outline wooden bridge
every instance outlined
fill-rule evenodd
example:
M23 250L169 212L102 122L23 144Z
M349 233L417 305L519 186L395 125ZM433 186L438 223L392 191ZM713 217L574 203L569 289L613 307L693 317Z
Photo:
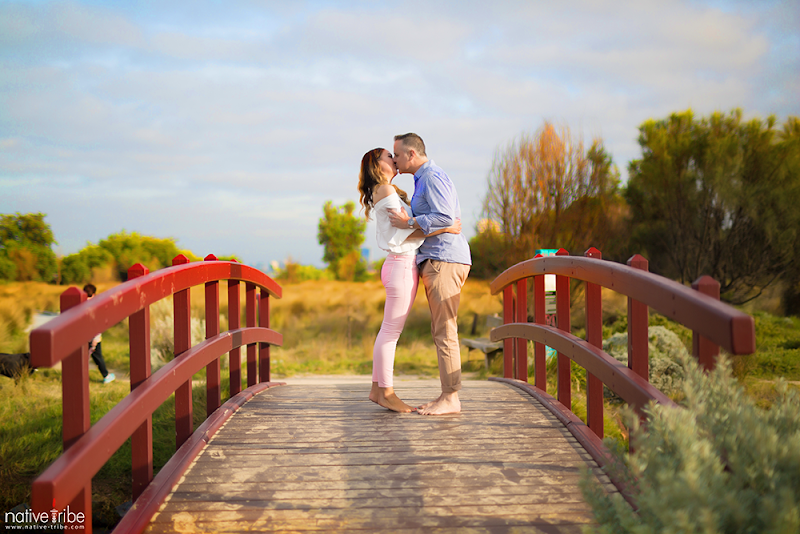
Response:
M604 383L639 411L649 402L675 406L667 397L648 383L647 324L648 306L694 330L694 352L704 366L711 367L721 346L734 355L755 352L753 319L719 302L719 285L705 276L691 289L647 272L646 260L634 255L627 266L601 260L598 250L590 249L584 256L537 257L509 268L492 283L491 292L504 294L504 324L492 331L492 340L504 340L504 378L466 383L461 395L465 411L453 416L431 417L389 412L365 400L370 384L307 386L270 382L269 346L282 344L282 335L269 328L269 300L282 297L282 288L266 275L248 266L209 258L195 264L178 255L171 267L151 274L139 264L130 269L129 281L85 303L85 295L75 287L63 292L62 315L31 333L32 365L51 366L63 361L64 453L32 485L33 512L72 511L75 525L91 532L91 479L117 449L131 437L134 504L114 532L323 531L400 532L577 532L593 518L576 485L586 467L609 492L618 491L635 506L635 495L602 472L610 457L602 442ZM95 425L90 427L86 344L95 334L129 317L132 392ZM629 367L624 366L603 352L601 286L628 295ZM175 359L150 376L149 306L171 294L175 306ZM174 393L176 414L176 454L153 477L151 414ZM586 281L587 340L570 334L570 278ZM190 346L190 287L205 285L206 341ZM570 359L587 369L587 422L571 413ZM191 377L206 367L207 420L192 433ZM544 324L544 274L556 274L558 329ZM412 381L398 386L408 401L426 400L438 393L438 381ZM559 351L557 399L546 392L545 344ZM227 280L229 331L219 331L219 284ZM220 357L230 357L230 399L221 403ZM247 388L241 392L240 349L247 348ZM534 384L528 384L528 340L534 341ZM245 327L240 327L240 283L245 282ZM533 323L528 323L528 279L533 279Z

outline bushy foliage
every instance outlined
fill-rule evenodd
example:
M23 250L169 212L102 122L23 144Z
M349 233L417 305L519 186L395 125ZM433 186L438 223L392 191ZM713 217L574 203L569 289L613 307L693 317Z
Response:
M631 245L647 253L652 271L687 283L706 273L721 283L722 300L740 304L755 297L775 279L788 277L797 261L797 239L800 232L800 212L796 209L800 198L800 123L796 117L789 117L781 131L774 116L744 122L741 109L728 114L714 113L707 117L696 118L691 110L673 114L662 120L649 120L640 126L639 142L643 158L630 162L628 186L625 193L631 212L633 232Z
M649 382L655 387L667 395L675 394L680 390L683 380L683 368L680 362L688 356L688 351L679 337L674 333L663 326L650 326L648 330L649 370ZM603 350L617 360L627 365L628 361L628 333L618 333L603 341ZM606 388L606 397L621 400L616 394Z
M331 271L338 280L359 281L366 279L367 272L366 263L362 257L359 248L365 238L366 221L354 214L355 204L350 201L341 206L334 206L332 202L328 200L323 207L323 217L319 220L318 231L318 241L324 248L323 261L327 262Z
M53 282L57 276L58 268L57 258L51 248L55 241L51 227L44 221L45 213L27 214L17 213L12 215L8 214L0 214L0 279L16 281L36 281Z
M634 413L627 414L635 451L629 455L617 448L613 453L617 461L613 470L621 478L633 481L632 496L638 507L637 513L617 494L607 495L587 473L582 482L583 491L600 525L593 531L605 533L752 533L797 534L800 526L800 395L784 383L779 385L779 395L770 409L759 408L731 375L730 361L722 357L713 373L705 374L691 357L681 356L685 375L683 407L674 408L652 405L646 409L647 423L642 426Z
M174 257L183 252L192 262L200 259L190 252L179 250L174 239L153 237L123 231L119 233L110 235L95 245L90 243L78 253L69 255L62 259L62 282L69 284L80 284L91 281L94 270L111 265L117 280L123 281L127 280L127 270L136 263L144 264L151 272L171 265Z
M285 263L284 268L279 270L276 275L276 279L290 284L313 280L334 280L336 276L328 269L320 269L311 265L302 265L289 259Z

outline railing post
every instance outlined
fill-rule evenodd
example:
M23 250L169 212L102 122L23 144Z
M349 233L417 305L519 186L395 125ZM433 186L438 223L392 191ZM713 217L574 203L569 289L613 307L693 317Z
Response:
M586 338L589 343L602 350L603 339L602 332L602 294L600 285L586 282ZM604 416L603 411L603 384L601 380L587 371L587 425L598 437L603 438L604 434L603 423ZM601 252L592 246L585 252L584 256L598 259L602 258Z
M528 379L527 350L527 340L524 338L518 338L516 344L516 378L527 383ZM517 282L516 296L516 322L521 323L527 323L527 279L522 279Z
M534 295L534 319L536 324L545 325L546 321L545 292L545 274L539 275L533 277ZM546 371L546 352L544 344L537 342L534 345L534 376L535 386L543 391L547 390ZM540 254L536 254L535 258L539 258L544 257Z
M693 356L698 359L698 363L707 372L713 370L716 364L716 360L720 351L720 347L695 331L693 331ZM717 300L720 300L720 283L707 275L703 275L692 283L692 289L696 290Z
M174 311L174 354L176 359L191 347L191 323L190 290L186 289L175 293L173 297ZM193 428L192 381L191 378L176 389L175 395L176 451L192 435ZM184 254L180 254L173 259L173 266L190 263L188 259Z
M206 331L206 339L209 339L219 334L220 330L219 317L220 302L219 289L219 281L205 283L205 309ZM219 357L206 366L206 398L207 417L210 417L213 412L221 405L221 371ZM217 261L217 256L210 254L204 258L204 261Z
M246 327L256 327L256 287L254 283L245 282L246 308ZM247 359L247 384L249 388L257 384L257 371L256 348L256 344L248 344L246 349Z
M62 427L63 447L65 451L90 429L91 424L90 417L90 404L88 366L88 343L84 343L62 361ZM77 514L82 512L84 517L83 532L92 532L91 483L90 481L70 503L65 503L73 513ZM62 313L86 301L87 297L85 293L76 287L70 287L63 292L60 297L60 309ZM54 509L57 503L53 502Z
M228 318L229 330L235 330L240 328L241 324L240 293L240 282L237 280L228 280ZM230 396L232 397L241 391L241 350L239 346L229 352L230 388Z
M567 332L571 332L570 303L570 278L563 275L556 275L556 303L558 328ZM558 352L557 373L558 388L557 395L558 399L567 409L571 410L571 360L565 355ZM556 253L557 256L568 256L569 252L561 247Z
M150 307L146 306L141 310L132 314L129 319L130 379L130 388L132 392L151 375L150 330ZM132 500L136 501L153 478L152 423L152 414L131 434L132 484ZM150 274L149 269L139 262L128 269L128 281Z
M504 358L503 375L506 378L513 378L514 366L514 340L509 338L504 340L503 345L503 354ZM514 306L513 285L510 285L503 289L503 324L509 324L514 322Z
M259 374L260 382L270 382L270 345L267 343L259 343ZM259 293L260 294L259 305L259 327L270 328L270 310L269 293L262 288Z
M644 379L649 382L649 359L648 336L649 310L647 305L628 297L628 367ZM633 255L626 263L633 268L649 271L648 260L638 254Z

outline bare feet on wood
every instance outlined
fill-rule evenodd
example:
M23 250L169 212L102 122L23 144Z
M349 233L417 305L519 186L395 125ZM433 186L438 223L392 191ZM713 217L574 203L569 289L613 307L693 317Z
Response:
M373 382L369 398L372 401L387 409L400 413L408 413L417 410L403 402L394 392L392 387L380 388L377 382Z
M435 400L418 407L417 410L420 415L443 415L460 413L461 407L457 392L452 392L450 393L443 393Z

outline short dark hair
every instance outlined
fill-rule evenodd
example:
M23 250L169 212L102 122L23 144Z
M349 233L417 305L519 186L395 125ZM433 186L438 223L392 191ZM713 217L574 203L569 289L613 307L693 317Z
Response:
M401 141L404 146L409 149L413 149L419 155L427 157L424 143L420 136L414 133L405 133L407 134L394 135L394 141Z
M86 284L83 289L83 291L88 295L86 296L91 297L95 295L96 291L96 287L92 284Z

